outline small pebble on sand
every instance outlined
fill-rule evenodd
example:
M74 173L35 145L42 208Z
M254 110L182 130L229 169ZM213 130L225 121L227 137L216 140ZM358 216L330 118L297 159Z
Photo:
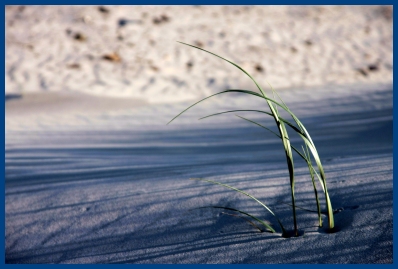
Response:
M105 60L113 62L120 62L121 60L120 56L115 52L110 54L105 54L102 58Z

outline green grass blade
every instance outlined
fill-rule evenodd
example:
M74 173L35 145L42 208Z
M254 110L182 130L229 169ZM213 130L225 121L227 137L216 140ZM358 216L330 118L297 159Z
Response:
M317 173L315 169L312 165L312 163L308 161L307 156L303 155L299 150L292 145L291 146L291 147L300 157L304 159L304 162L305 160L307 164L310 168L313 174L316 175L320 182L321 186L324 192L323 180L322 182L322 180L318 173Z
M216 54L201 48L185 43L181 42L178 42L185 45L190 46L208 53L217 57L231 64L240 70L248 76L255 84L261 93L262 97L262 98L266 99L268 105L270 109L276 123L278 126L279 120L279 119L271 102L277 102L267 97L265 93L261 87L257 82L248 72L238 65ZM282 133L281 136L283 137Z
M316 171L315 169L309 161L307 156L302 154L299 150L292 145L290 143L290 146L300 157L304 159L312 172L312 173L316 175L320 182L322 188L325 193L325 191L323 181L322 179ZM242 119L252 123L256 125L269 131L279 138L282 139L281 136L274 132L268 128L256 122L243 117L238 115L235 115L238 117ZM288 136L287 138L286 136L285 139L289 140Z
M266 114L270 116L273 116L272 113L266 112L267 111L255 110L229 110L231 111L226 111L213 114L200 118L198 119L200 120L205 119L210 117L219 115L228 113L237 112L257 112ZM299 133L303 135L306 135L302 132L295 126L290 122L283 118L279 116L279 120L285 123L294 130Z
M282 139L281 136L276 133L263 125L258 123L254 121L243 117L238 115L235 115L238 117L242 119L252 123L271 132L273 134L279 138ZM290 143L290 147L301 157L308 163L308 160L306 156L302 154L299 150L292 145ZM230 111L219 113L216 114L228 113L227 112L245 111L249 111L247 110L236 110L232 111ZM315 169L314 169L311 164L312 170L315 174L316 173ZM284 137L288 140L290 139L288 137ZM211 115L207 117L214 116L212 115ZM323 187L322 180L321 182L321 183ZM319 175L318 176L320 179Z
M287 162L289 170L290 181L291 187L292 203L295 205L295 201L294 190L295 186L294 173L294 166L292 153L289 147L298 153L306 162L309 168L316 198L317 206L319 214L318 215L319 219L320 227L322 227L322 221L320 213L320 205L315 183L313 170L315 170L311 163L308 159L311 156L304 155L292 145L290 144L289 139L286 135L287 135L286 128L285 129L281 122L282 133L286 133L285 137L285 141L283 141L287 158ZM242 119L252 123L265 129L269 131L281 139L283 138L268 128L256 122L240 116L236 115L238 117ZM293 218L295 223L297 223L296 218L295 206L293 208ZM297 228L296 224L295 227ZM320 180L319 176L318 177Z
M291 114L293 118L296 119L293 116L294 114L287 108L282 104L281 104L270 98L262 96L259 94L255 92L249 90L235 89L229 89L211 95L202 99L195 103L190 106L184 110L167 123L168 124L169 124L185 112L196 105L210 98L220 94L229 93L241 93L253 95L264 99L268 102L270 102L275 104L282 108L290 114ZM288 121L280 117L275 120L279 122L279 118L282 120L291 127L297 132L299 132L306 136L307 136L307 133L302 133L298 128ZM266 112L262 111L257 111L260 112L265 113L267 114L275 117L273 113ZM275 111L274 107L270 104L271 110ZM301 122L300 123L302 126Z
M269 212L274 216L281 228L282 232L282 234L286 234L286 231L283 226L281 222L274 212L268 207L263 203L253 196L243 191L229 185L214 181L200 178L191 178L191 180L195 180L204 181L210 183L211 183L225 187L233 190L243 194L249 197L254 200L261 205Z
M293 207L293 214L294 228L295 236L298 236L298 230L296 214L295 199L295 186L294 167L294 163L293 158L290 141L286 129L284 122L280 122L279 129L280 127L281 138L282 138L285 150L287 164L289 172L289 176L291 189L291 196Z
M321 185L323 192L324 192L327 205L329 221L329 227L332 228L334 227L334 222L333 211L329 195L327 191L326 183L326 179L323 168L319 156L315 147L312 143L303 133L299 132L297 132L301 137L305 143L306 147L311 149L311 152L313 156L316 161L316 163L320 172L320 175L318 174L312 165L310 159L310 155L308 151L308 155L304 156L296 149L293 146L293 148L307 163L309 167L311 175L312 178L314 172L315 176L316 175Z
M276 105L273 105L274 108L277 116L279 117L279 113L278 109ZM275 93L273 93L273 98L275 101Z
M279 99L283 104L286 108L288 108L286 104L285 104L283 100L279 95L276 90L275 91L271 84L267 81L267 82L271 89L274 95L274 99L276 99L275 97L275 93Z
M272 116L272 114L268 112L257 110L229 110L231 111L226 111L213 114L203 117L199 118L199 120L200 120L214 116L215 116L228 113L237 112L258 112L266 114Z
M263 97L266 97L265 93L259 85L251 75L245 70L241 67L235 63L224 58L216 54L199 47L182 42L178 41L176 42L195 48L201 50L217 57L229 63L234 66L240 70L250 78L255 84L260 91Z
M279 138L282 139L281 136L274 132L268 128L252 120L250 120L241 116L237 115L236 116L242 119L252 123L256 125L269 131ZM306 156L302 154L299 150L292 145L290 143L290 147L301 157L308 163L308 160ZM316 172L312 165L311 166L313 173L317 173ZM229 111L227 112L232 112L239 111L241 110L237 110L233 111ZM290 139L288 137L284 137L288 140ZM321 183L323 187L322 180L321 182ZM243 110L241 111L245 111L247 110ZM222 113L218 113L216 114L220 114ZM319 175L318 176L320 179ZM210 116L212 116L211 114Z
M294 165L291 147L289 136L284 123L280 121L276 122L280 133L280 137L282 140L285 152L287 164L289 173L289 177L291 189L291 196L293 207L293 212L294 231L296 236L298 236L298 231L296 214L295 201L295 194L294 190L295 186L294 171ZM268 104L274 109L273 111L274 115L273 115L275 119L280 117L278 109L276 104ZM273 93L275 99L275 92L274 94Z
M308 132L305 127L295 114L291 111L283 100L277 92L268 81L267 81L273 93L277 95L279 99L283 104L283 108L290 114L296 123L299 127L301 131L302 132L296 131L296 132L300 133L306 137L314 147L316 147L315 146ZM276 99L275 96L274 99Z
M280 120L275 116L276 114L273 107L270 102L272 102L276 103L287 111L292 114L292 116L297 123L299 123L298 119L286 106L282 105L271 99L267 97L265 93L261 87L251 75L245 70L241 67L235 63L224 58L216 54L199 47L189 44L183 42L177 41L179 43L201 50L217 57L231 64L240 70L248 76L255 84L261 93L260 97L266 99L268 104L275 119L276 123ZM182 112L170 121L168 124L184 112L193 106L197 104L196 102L195 104L191 106L187 109ZM310 138L308 133L304 128L307 138L308 136L311 142L312 142L311 138ZM211 97L215 95L212 95L202 100L202 101ZM300 128L304 126L300 123L301 124L298 124ZM200 100L198 103L201 102Z
M276 231L273 229L274 228L260 219L246 212L236 209L227 207L217 206L207 206L205 207L199 207L202 208L215 208L228 210L238 212L251 218L257 221L266 227L271 233L275 233ZM259 229L260 231L262 230L260 229ZM256 225L255 227L257 227Z
M310 154L308 150L308 146L306 144L306 151L305 151L303 146L302 148L307 160L307 163L309 170L313 186L315 198L316 200L317 210L319 223L319 227L322 227L322 222L321 209L318 194L315 181L314 174L312 170L312 165L311 158Z
M202 99L199 101L190 106L184 110L167 123L168 124L169 124L182 114L194 106L214 96L225 93L234 92L249 94L263 98L261 95L255 92L247 90L235 89L228 89L214 94Z
M185 112L196 105L210 98L220 94L229 93L242 93L256 96L266 100L268 103L268 101L277 105L285 110L292 115L293 113L289 110L282 104L281 104L270 98L261 96L261 95L255 92L249 90L235 89L229 89L216 93L204 98L190 106L184 110L167 123L168 124L169 124ZM297 127L296 127L285 119L283 119L288 125L296 130L296 132L298 131ZM274 116L274 114L266 112L265 111L266 114ZM275 110L272 106L273 105L269 104L271 107L271 110ZM279 121L279 117L275 120ZM308 135L305 133L303 133L303 135Z
M334 228L334 220L333 211L329 195L327 189L326 183L326 179L322 165L318 154L315 148L311 142L307 139L306 139L302 136L303 139L306 145L310 150L314 158L319 170L320 174L320 180L324 191L327 208L328 214L328 220L329 228L332 229Z
M238 117L242 119L252 123L267 130L275 135L280 138L282 138L279 135L270 129L256 122L243 117L238 115L235 115Z
M254 227L255 228L259 230L259 232L263 232L258 226L248 219L242 216L228 213L224 212L221 212L221 214L222 214L234 217L240 218L244 220Z

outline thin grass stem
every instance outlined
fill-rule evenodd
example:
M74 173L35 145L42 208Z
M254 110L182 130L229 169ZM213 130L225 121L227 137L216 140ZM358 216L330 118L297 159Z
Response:
M206 206L204 207L200 207L197 209L208 208L214 208L228 210L238 212L249 217L265 226L268 231L269 229L269 232L274 233L276 232L271 225L270 225L258 218L246 212L236 209L228 207L216 206ZM261 229L260 230L261 232Z
M208 182L210 183L219 185L233 190L243 194L249 197L254 200L261 205L269 212L274 216L278 223L281 228L283 236L285 233L286 235L286 231L280 220L274 212L267 206L259 200L253 196L241 190L223 183L218 182L210 180L208 180L200 178L191 178L191 180L196 180Z

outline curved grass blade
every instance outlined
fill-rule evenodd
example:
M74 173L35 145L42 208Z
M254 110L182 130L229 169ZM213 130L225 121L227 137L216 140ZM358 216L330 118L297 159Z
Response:
M235 115L238 117L242 119L252 123L267 130L280 138L282 137L280 136L276 133L270 129L256 122L243 117L238 115Z
M268 128L258 123L243 117L238 115L235 115L238 117L242 119L252 123L269 131L279 138L282 139L281 136L274 132ZM290 143L291 148L297 153L298 153L300 157L302 157L307 163L307 160L305 156L298 150L292 145ZM288 137L284 137L288 140L290 139ZM314 170L313 166L312 169ZM317 172L315 171L314 171L315 173Z
M290 142L287 131L286 130L285 124L283 122L279 122L278 128L279 127L285 151L287 164L289 172L289 176L291 189L291 196L293 207L293 214L294 230L295 236L299 236L298 230L296 214L295 199L295 192L294 190L295 186L294 169L294 165ZM276 115L279 119L279 114L276 108L275 108L277 115Z
M240 218L246 221L251 225L257 229L260 231L258 232L263 232L260 228L251 221L247 219L246 218L239 215L231 214L225 212L221 212L221 213L226 215L235 217Z
M305 151L303 146L302 148L304 153L306 157L307 163L309 170L313 186L316 202L317 206L317 210L319 223L319 227L322 227L322 220L320 204L318 196L318 194L314 177L314 174L311 168L312 167L311 158L311 157L308 150L308 146L306 146L306 151Z
M224 58L216 54L199 47L192 45L179 41L176 42L201 50L217 57L231 64L240 70L244 73L255 83L257 87L260 91L262 93L263 97L266 97L265 93L259 85L249 73L241 67L235 63Z
M227 90L226 90L216 93L204 98L190 106L184 110L167 123L167 125L171 123L173 121L178 117L191 108L196 105L203 101L204 101L214 96L225 93L231 92L235 92L244 93L256 96L262 98L264 97L255 92L247 90L235 89L229 89Z
M305 133L304 133L298 129L298 128L288 121L281 117L279 117L280 121L284 123L285 123L299 134L304 141L307 141L306 144L308 143L312 144L311 140L308 139ZM271 113L259 110L230 110L232 111L228 111L212 114L201 118L199 119L203 119L214 116L227 113L243 111L241 112L250 112L250 111L254 112L258 112L263 113L268 115L272 115ZM262 125L252 121L245 118L244 119L246 120L254 123L259 126L268 130L270 130ZM317 156L318 155L314 145L312 145L312 149L313 147ZM277 135L280 139L282 137L278 135ZM242 118L244 117L238 116ZM271 132L272 132L275 134L272 130ZM302 154L300 153L299 153L300 155Z
M276 124L279 128L279 118L277 113L271 102L277 102L267 97L265 93L261 87L257 82L248 72L238 65L216 54L201 48L182 42L177 41L180 43L185 45L190 46L208 53L217 57L231 64L240 70L250 78L255 84L261 93L260 97L266 99L268 105L274 118ZM284 134L280 133L283 141L284 139ZM281 132L281 128L279 131ZM280 104L277 105L281 106Z
M188 107L177 115L171 120L167 123L167 125L169 124L185 112L196 105L210 98L220 94L232 92L249 94L265 99L268 103L268 101L277 105L282 108L290 114L294 119L296 118L292 112L287 108L283 105L270 98L261 96L261 95L255 92L249 90L235 89L229 89L211 95L202 99ZM305 132L300 131L298 128L288 121L284 119L281 117L277 117L275 121L279 122L279 120L283 121L296 131L304 136L308 136L309 135ZM274 114L268 112L256 110L244 110L247 111L255 111L267 114L272 116L275 118ZM219 115L217 114L229 113L227 112L221 112L223 113L218 113L214 114L201 118L202 119L212 116ZM298 124L302 129L303 125L298 120ZM275 111L273 107L271 109ZM312 144L312 140L310 140L311 142Z
M306 161L307 165L309 164L309 166L311 170L317 177L321 185L323 191L325 191L324 188L323 182L321 178L312 165L312 163L308 161L307 157L303 155L300 151L293 146L291 146L294 151L301 157Z
M268 112L259 110L231 110L227 111L216 113L203 117L199 118L199 120L205 119L213 116L229 113L236 112L258 112L266 114L272 116L272 114Z
M328 214L328 220L329 228L332 229L334 228L334 220L333 211L329 195L327 189L326 183L326 179L322 165L318 154L315 147L310 142L310 141L300 134L299 134L303 139L306 145L310 150L314 158L319 170L320 174L320 178L319 178L321 182L325 196Z
M257 112L266 114L270 116L274 116L270 113L265 111L257 110L250 110L246 109L248 110L233 110L221 112L213 114L203 117L199 118L199 120L205 119L210 117L219 115L228 113L237 112ZM290 122L285 119L281 117L279 117L279 120L285 123L290 127L297 132L303 134L301 135L305 135L305 134Z
M200 207L197 209L206 208L214 208L228 210L238 212L251 218L257 221L266 227L269 231L269 232L273 233L277 232L271 226L258 218L246 212L236 209L227 207L217 206L208 206L204 207ZM253 224L256 227L262 232L262 231L258 226Z
M253 196L243 191L229 185L214 181L200 178L191 178L191 180L195 180L204 181L210 183L211 183L225 187L233 190L243 194L249 197L254 200L261 205L274 216L282 230L282 234L286 234L286 231L284 227L279 219L274 212L263 203Z
M235 115L238 117L242 119L252 123L256 125L269 131L279 138L282 139L281 136L276 133L263 125L260 124L256 122L243 117L238 115ZM307 162L308 162L307 158L298 150L292 145L290 143L291 148L297 153L298 153L300 157L301 157ZM311 166L314 172L316 173L315 169ZM284 137L288 140L290 139L288 137Z
M248 72L238 65L216 54L196 46L191 45L183 42L177 41L180 43L185 45L190 46L208 53L217 57L231 64L240 70L250 78L255 84L261 93L262 97L261 95L262 98L266 99L268 105L270 109L276 123L278 126L279 120L273 106L272 105L270 101L273 99L267 100L269 99L261 87L257 82ZM283 137L282 133L281 136Z
M199 47L182 42L178 41L176 42L178 42L185 45L190 46L208 53L217 57L231 64L240 70L250 78L255 84L261 93L261 95L255 94L265 99L266 99L268 105L270 109L276 123L279 127L279 120L278 115L273 106L271 102L276 103L280 106L282 106L282 105L271 99L267 97L264 91L254 78L245 70L241 67L235 63L224 58L216 54ZM284 137L282 134L280 136ZM253 94L254 92L250 93Z
M286 108L288 108L286 104L285 104L283 100L279 95L276 90L275 91L271 84L267 81L267 82L271 89L273 93L274 97L275 100L276 98L275 99L275 94L277 95L279 99L283 104Z

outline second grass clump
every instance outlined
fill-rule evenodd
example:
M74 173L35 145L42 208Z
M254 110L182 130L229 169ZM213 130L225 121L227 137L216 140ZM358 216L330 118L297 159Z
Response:
M254 110L243 110L245 109L227 111L214 114L204 117L202 119L222 114L234 112L243 112L250 111L264 114L273 118L278 129L278 133L274 132L266 127L252 120L239 116L242 119L254 124L271 132L281 139L286 159L289 176L290 191L292 206L293 221L294 231L287 231L275 213L266 205L256 198L248 193L226 184L210 180L199 178L193 180L200 180L225 187L246 195L258 203L274 216L281 229L282 235L284 237L299 236L296 212L295 187L295 179L293 155L293 151L307 163L314 191L318 217L320 227L322 227L321 208L316 183L316 179L318 179L325 197L327 212L329 229L332 231L334 227L333 209L326 185L326 176L319 156L314 143L303 124L282 100L276 92L271 88L273 92L273 98L268 97L262 88L248 72L238 65L218 55L199 47L181 42L180 43L203 51L213 55L231 64L240 70L250 78L256 86L259 92L241 89L228 89L209 96L193 104L173 118L170 123L186 111L201 102L216 95L227 93L239 93L251 95L264 99L270 111ZM256 217L248 213L235 209L223 207L215 207L234 211L242 214L265 226L268 231L275 233L275 228ZM299 135L302 139L304 143L301 150L291 145L289 137L288 128ZM285 111L290 115L294 122L289 121L281 117L279 111L281 109ZM312 163L311 158L315 159L316 169ZM275 95L280 99L279 103L276 99Z

